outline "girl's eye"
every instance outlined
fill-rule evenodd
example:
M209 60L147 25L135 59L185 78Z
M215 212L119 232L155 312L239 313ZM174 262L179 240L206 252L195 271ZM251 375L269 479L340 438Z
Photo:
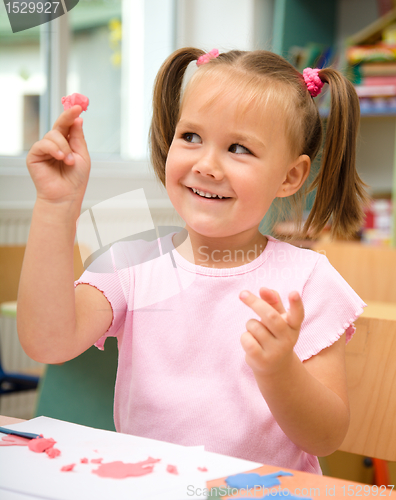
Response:
M232 144L229 149L230 152L238 154L251 154L251 153L248 149L243 146L239 144Z
M191 143L200 143L200 136L194 133L184 133L182 136L185 141Z

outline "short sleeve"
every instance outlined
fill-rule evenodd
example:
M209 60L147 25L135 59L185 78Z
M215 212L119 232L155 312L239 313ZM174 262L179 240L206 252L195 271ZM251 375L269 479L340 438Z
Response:
M335 269L324 255L320 255L303 288L302 297L305 314L298 340L294 349L300 360L304 361L317 354L323 349L331 345L340 338L342 334L346 331L346 343L350 340L356 329L354 322L362 313L366 304Z
M113 336L118 336L124 323L127 310L127 297L125 291L130 289L124 269L120 269L120 266L115 263L114 249L112 247L101 255L87 268L79 279L75 281L74 286L76 287L80 284L88 284L95 287L102 292L109 302L111 306L113 314L112 322L106 333L95 344L100 350L104 350L104 344L107 337Z

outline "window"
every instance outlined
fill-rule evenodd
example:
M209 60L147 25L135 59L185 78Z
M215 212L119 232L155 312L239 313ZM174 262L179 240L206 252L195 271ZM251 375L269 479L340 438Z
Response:
M2 111L0 122L0 156L24 156L31 145L49 130L62 109L60 100L63 95L79 92L88 96L91 102L87 113L83 113L85 134L93 163L112 160L126 161L147 159L147 141L151 112L151 97L154 78L162 62L174 49L174 5L177 0L80 0L78 4L66 14L46 24L17 33L12 33L3 1L0 5L0 107Z
M46 90L47 81L41 57L40 26L16 33L12 33L3 1L0 5L0 107L1 111L0 126L0 155L20 155L26 147L28 150L38 137L39 110L37 104L38 96L43 96Z
M98 157L120 155L121 145L120 141L121 133L121 85L123 72L121 50L122 34L122 0L80 0L79 4L69 12L69 24L70 30L68 58L66 94L71 94L75 92L81 93L89 97L90 103L87 112L82 114L84 121L84 132L92 157Z

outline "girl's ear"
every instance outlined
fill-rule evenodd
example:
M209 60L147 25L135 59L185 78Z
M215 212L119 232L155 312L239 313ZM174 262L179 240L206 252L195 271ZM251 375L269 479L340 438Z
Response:
M301 155L290 165L287 173L285 179L279 188L276 197L286 197L294 194L301 188L308 176L310 171L311 161L310 157L307 155Z

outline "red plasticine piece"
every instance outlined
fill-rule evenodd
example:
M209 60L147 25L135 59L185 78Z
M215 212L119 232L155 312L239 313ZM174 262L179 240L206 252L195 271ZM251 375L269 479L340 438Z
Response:
M66 465L61 468L60 470L63 471L72 471L76 464L73 463L73 464Z
M88 462L88 458L81 458L80 461L82 464L87 464Z
M166 471L173 474L178 475L178 471L176 466L174 465L169 464L168 466L167 464L167 468Z
M62 97L61 101L65 110L69 109L75 105L79 105L82 107L82 111L86 111L89 104L89 99L85 96L81 94L77 93L74 93L70 95L65 97Z
M100 464L103 460L103 458L97 458L95 459L91 459L91 463L98 464Z
M150 457L146 460L141 462L135 463L125 463L121 461L118 461L102 464L96 469L91 472L101 477L111 478L118 479L123 479L127 477L135 477L145 475L153 472L154 465L149 465L160 461L160 459L154 459Z
M51 438L46 439L44 438L36 438L31 440L28 444L28 448L32 451L33 451L37 453L41 453L47 450L48 449L53 447L56 442Z
M48 457L52 459L55 458L61 454L60 450L56 448L52 447L46 450L45 449L45 453L49 456Z
M206 472L209 470L205 467L198 467L198 470L202 472Z
M30 443L31 439L22 437L21 436L11 435L4 435L1 441L0 442L0 446L12 446L16 445L21 446L26 446Z

